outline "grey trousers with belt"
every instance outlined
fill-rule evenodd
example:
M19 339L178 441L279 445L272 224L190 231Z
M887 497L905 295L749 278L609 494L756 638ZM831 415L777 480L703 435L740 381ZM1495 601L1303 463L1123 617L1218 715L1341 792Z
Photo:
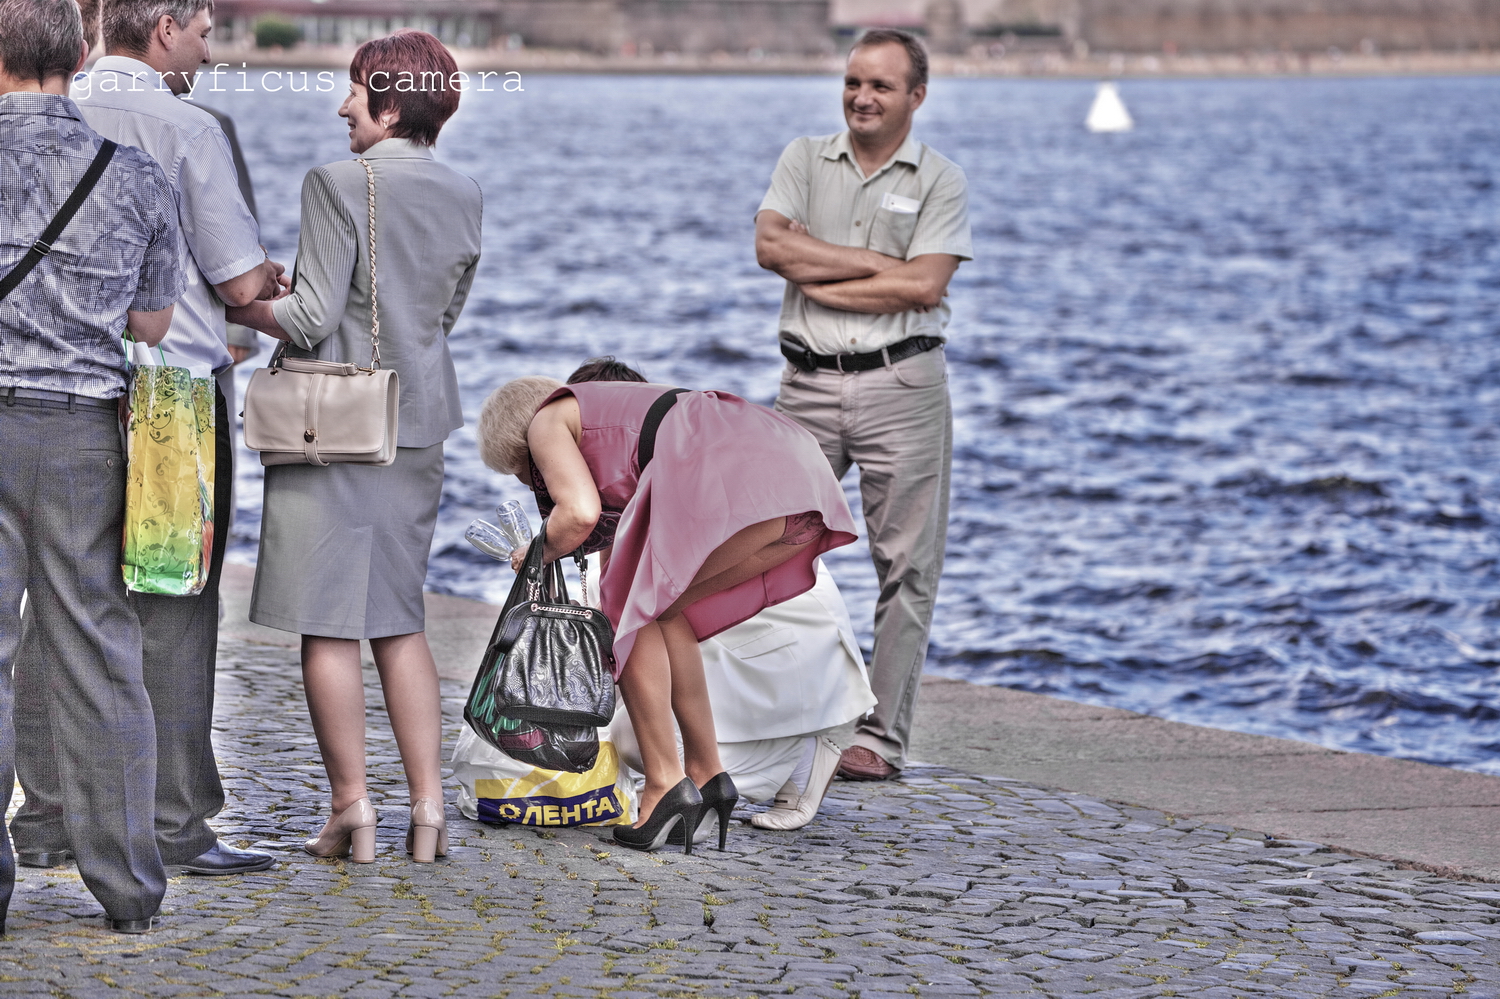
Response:
M216 527L208 582L200 594L190 597L131 594L141 624L145 683L153 711L158 751L155 798L155 830L162 861L168 865L186 863L212 847L218 838L206 820L221 811L225 799L211 740L219 613L219 585L232 499L232 438L226 401L221 393L217 399L215 490ZM20 744L16 761L17 775L27 800L10 825L18 851L54 851L73 847L63 820L63 785L57 755L46 751L54 736L47 714L34 708L40 699L29 695L32 687L44 681L48 655L29 616L14 675L18 701L14 724Z
M112 919L144 919L157 913L167 882L153 829L157 737L143 676L140 626L124 587L120 565L125 469L116 414L111 410L46 408L0 403L0 713L43 718L46 724L20 737L21 748L55 761L57 825L75 853L83 881ZM29 590L28 613L41 658L24 690L11 691L11 672L20 634L21 591ZM10 724L0 722L0 801L11 798L17 741ZM0 834L0 890L8 900L15 873L8 838Z
M886 367L850 374L824 369L809 373L787 364L775 408L809 430L820 444L838 478L857 464L869 545L879 585L870 678L878 703L857 727L855 744L868 748L899 769L906 764L916 703L946 546L952 454L952 418L943 348L936 348Z

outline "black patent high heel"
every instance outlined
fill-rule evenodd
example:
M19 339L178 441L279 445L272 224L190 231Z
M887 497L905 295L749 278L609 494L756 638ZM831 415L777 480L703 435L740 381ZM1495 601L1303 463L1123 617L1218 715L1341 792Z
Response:
M696 829L704 800L690 779L684 778L658 801L648 821L642 826L614 826L614 839L616 843L636 850L653 851L660 848L676 828ZM687 837L683 853L692 854L691 837Z
M702 808L698 824L693 827L694 832L713 817L717 815L719 838L719 852L725 851L730 816L738 801L737 789L728 773L722 771L699 789L702 800ZM674 845L681 845L685 827L680 826L672 830L667 842Z

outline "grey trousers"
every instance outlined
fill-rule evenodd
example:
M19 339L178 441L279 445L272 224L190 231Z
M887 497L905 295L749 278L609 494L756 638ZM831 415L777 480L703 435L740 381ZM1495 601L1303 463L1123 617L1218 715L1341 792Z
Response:
M45 718L45 729L21 738L21 747L55 760L58 822L76 856L82 880L112 919L144 919L157 913L167 883L153 828L157 736L142 673L141 629L124 587L120 564L125 469L116 414L97 409L38 408L0 403L0 703L5 721L0 727L0 798L8 805L12 792L16 744L10 713ZM20 637L19 609L22 590L29 590L28 610L37 644L46 654L25 691L11 692L11 670ZM8 899L14 875L9 839L0 834L0 889Z
M217 836L206 820L220 812L225 800L211 739L219 612L219 583L229 524L218 513L232 509L232 437L225 398L218 396L215 489L216 528L208 583L200 594L190 597L131 594L141 624L145 683L153 711L158 752L155 797L156 840L163 864L182 864L197 857L215 844ZM29 615L14 674L18 705L14 719L19 745L15 769L27 799L10 826L18 851L54 851L72 846L63 822L64 802L57 756L46 750L53 740L48 716L34 707L39 699L28 695L32 687L44 681L48 656Z
M846 374L822 369L808 374L789 364L785 370L775 408L809 430L819 442L837 477L842 478L852 465L859 466L861 495L871 553L879 584L870 679L878 704L858 725L855 741L899 768L905 765L934 606L945 555L952 455L952 418L943 349L938 347L885 368Z

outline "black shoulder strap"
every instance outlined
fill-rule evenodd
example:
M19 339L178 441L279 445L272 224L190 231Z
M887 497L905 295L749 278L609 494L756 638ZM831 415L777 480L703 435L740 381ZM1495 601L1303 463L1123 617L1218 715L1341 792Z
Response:
M94 188L117 149L116 142L105 139L84 175L52 220L25 255L0 281L0 301L12 292L47 254Z
M643 473L653 457L657 432L662 421L667 413L675 404L679 395L690 390L682 388L673 388L664 393L653 402L644 419L638 443L638 470Z

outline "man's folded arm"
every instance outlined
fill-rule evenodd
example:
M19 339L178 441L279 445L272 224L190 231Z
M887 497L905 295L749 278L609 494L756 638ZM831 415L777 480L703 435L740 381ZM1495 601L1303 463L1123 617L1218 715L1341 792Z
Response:
M265 300L275 297L279 291L279 279L284 272L283 265L266 258L248 271L214 285L215 290L221 300L229 307L242 306L258 300Z
M775 210L763 208L755 217L755 246L759 265L796 284L836 281L866 278L902 264L900 259L862 248L841 246L820 240L806 233L806 229Z
M926 310L938 306L946 294L948 285L963 258L952 254L933 253L921 255L867 278L819 283L800 283L801 292L809 299L827 307L853 312L871 314L894 314L914 310Z

